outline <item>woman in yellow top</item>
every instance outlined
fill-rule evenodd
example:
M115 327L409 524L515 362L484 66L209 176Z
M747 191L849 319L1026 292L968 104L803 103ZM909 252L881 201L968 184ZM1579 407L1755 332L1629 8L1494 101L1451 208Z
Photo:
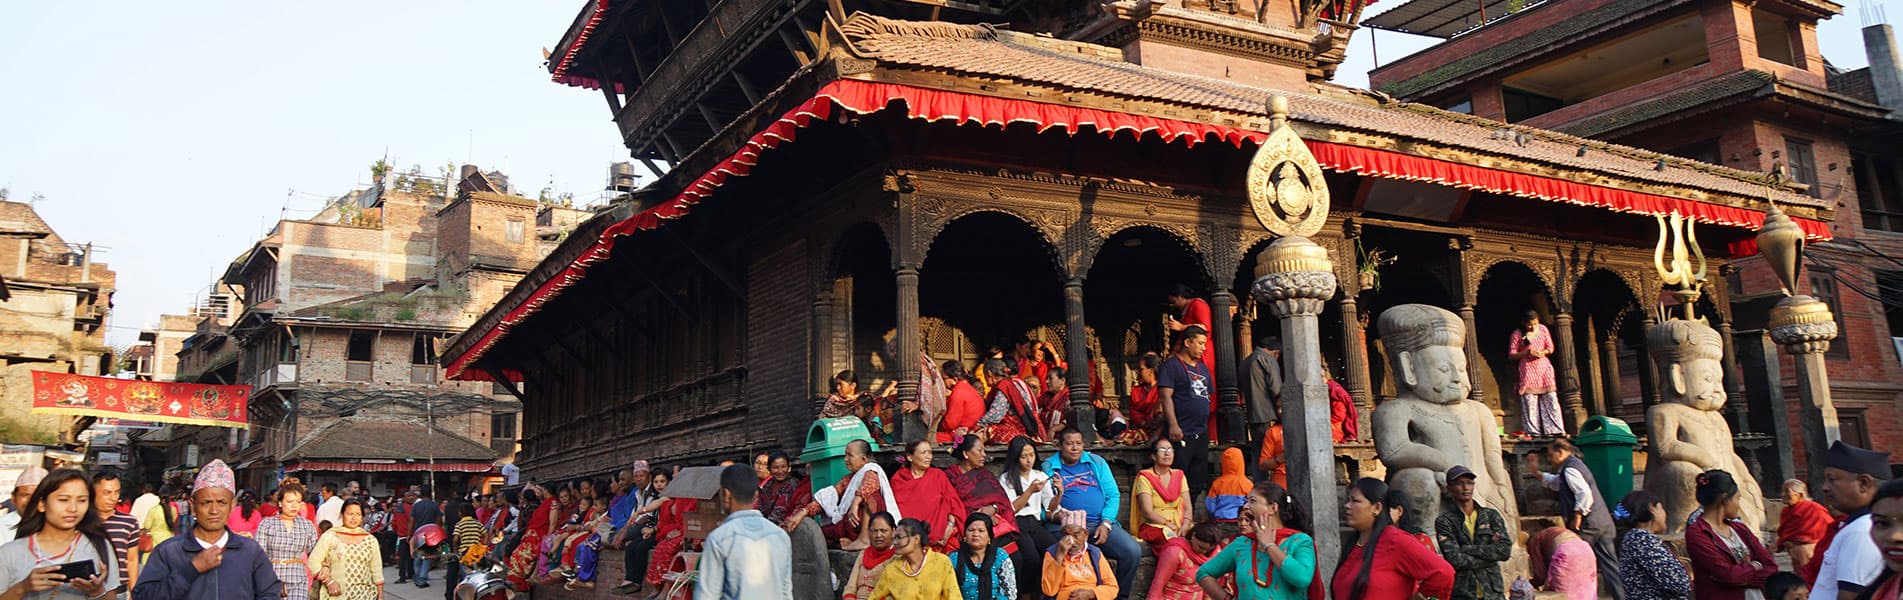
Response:
M894 538L895 555L885 569L868 600L963 600L953 566L946 555L931 551L925 545L925 537L929 528L923 521L907 518L899 522Z
M174 536L171 527L173 521L172 504L171 500L162 500L150 508L141 519L141 526L150 537L152 547L156 547L160 543ZM151 556L151 552L142 552L140 556L142 563Z
M362 528L365 506L360 500L347 500L341 511L342 525L328 530L318 539L306 562L306 566L316 579L315 596L321 599L378 600L383 597L384 579L380 543Z
M1159 438L1151 443L1153 464L1151 468L1139 471L1134 480L1130 511L1130 531L1135 537L1151 544L1153 552L1159 553L1168 540L1183 535L1190 528L1189 491L1185 472L1172 468L1176 450L1175 444L1166 438Z

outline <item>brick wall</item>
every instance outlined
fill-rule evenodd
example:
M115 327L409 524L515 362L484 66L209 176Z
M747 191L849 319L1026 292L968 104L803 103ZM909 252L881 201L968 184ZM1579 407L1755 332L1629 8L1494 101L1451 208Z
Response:
M1378 89L1386 85L1413 77L1503 43L1611 3L1617 0L1561 0L1547 3L1515 16L1510 22L1483 28L1377 68L1369 73L1370 87Z
M805 428L815 417L809 391L810 359L812 352L808 346L812 297L804 242L793 241L759 252L747 267L747 326L744 334L748 372L745 389L745 403L750 412L759 411L772 417L751 419L758 430L757 441L777 440L779 446L796 452L803 443Z

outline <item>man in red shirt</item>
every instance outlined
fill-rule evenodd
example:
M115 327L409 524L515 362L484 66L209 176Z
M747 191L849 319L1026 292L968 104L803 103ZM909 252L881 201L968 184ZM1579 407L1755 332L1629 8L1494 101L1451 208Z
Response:
M411 581L414 561L410 560L408 538L412 529L410 509L417 499L418 490L412 489L406 492L400 502L394 502L390 512L393 525L398 537L394 559L399 571L399 578L396 583L406 583Z

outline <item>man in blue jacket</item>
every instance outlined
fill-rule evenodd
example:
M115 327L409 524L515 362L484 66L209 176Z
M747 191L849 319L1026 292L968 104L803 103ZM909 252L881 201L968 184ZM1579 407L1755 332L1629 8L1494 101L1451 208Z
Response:
M260 545L250 538L231 534L225 527L236 495L232 470L222 460L215 460L202 467L193 485L192 500L193 528L157 545L142 570L132 595L134 600L226 600L235 599L280 600L282 585Z
M1055 490L1059 496L1062 509L1083 512L1092 541L1114 564L1115 575L1123 595L1129 596L1143 550L1138 543L1124 528L1117 526L1120 493L1113 475L1106 461L1097 455L1085 451L1082 433L1074 427L1067 427L1059 432L1060 452L1045 461L1042 467L1058 485ZM1060 520L1053 518L1046 525L1055 537L1061 532Z

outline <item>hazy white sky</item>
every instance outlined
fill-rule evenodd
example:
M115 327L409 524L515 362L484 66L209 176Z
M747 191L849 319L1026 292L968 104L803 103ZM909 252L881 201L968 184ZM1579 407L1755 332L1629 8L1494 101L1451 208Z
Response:
M599 93L550 83L540 49L553 46L581 7L581 0L247 2L194 0L190 2L0 2L0 171L0 182L17 201L44 194L36 209L71 243L93 242L119 277L109 340L128 344L161 313L184 311L229 263L279 218L306 218L330 198L367 183L369 164L387 154L400 170L419 163L430 174L449 161L502 169L529 194L547 185L591 199L604 182L607 162L626 158ZM1432 39L1362 30L1337 81L1361 87L1372 64L1371 41L1388 62L1433 43ZM1824 56L1841 68L1863 67L1858 6L1852 1L1845 14L1821 26ZM1399 2L1387 0L1371 7L1370 15Z

